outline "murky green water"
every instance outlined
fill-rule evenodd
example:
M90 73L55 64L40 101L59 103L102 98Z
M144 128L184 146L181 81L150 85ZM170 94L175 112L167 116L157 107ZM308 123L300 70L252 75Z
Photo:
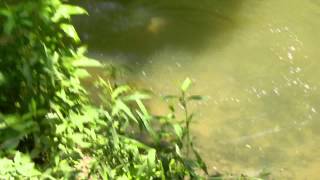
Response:
M197 105L196 109L201 112L197 117L193 130L202 153L208 162L211 171L217 170L254 174L263 169L271 170L275 179L318 179L320 167L320 85L319 79L320 71L320 0L210 0L194 1L152 0L126 1L111 1L82 3L91 14L89 18L76 19L83 39L90 46L90 55L99 59L128 65L134 70L131 75L132 79L152 89L160 94L164 92L169 93L175 92L176 88L185 77L191 77L197 83L191 92L209 96L208 100ZM162 112L161 107L155 106L153 111Z

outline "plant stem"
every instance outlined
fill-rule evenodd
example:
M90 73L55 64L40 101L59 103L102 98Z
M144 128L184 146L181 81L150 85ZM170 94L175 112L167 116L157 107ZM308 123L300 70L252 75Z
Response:
M187 145L186 143L187 147L186 146L187 150L187 154L186 152L187 157L189 156L190 142L190 134L189 130L190 120L188 118L189 114L188 112L188 108L187 106L185 93L182 93L182 98L181 103L184 109L185 115L186 127Z

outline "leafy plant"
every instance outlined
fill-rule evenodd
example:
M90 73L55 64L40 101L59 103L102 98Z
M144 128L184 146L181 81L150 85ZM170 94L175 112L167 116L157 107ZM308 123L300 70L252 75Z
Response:
M11 177L31 178L39 177L39 176L41 173L37 170L34 167L34 163L32 162L31 161L29 156L21 154L20 152L16 152L14 157L13 160L6 158L0 159L0 177L4 179L14 179Z
M81 46L80 39L71 23L71 16L78 14L87 14L82 8L66 4L59 0L32 0L28 1L0 1L0 21L2 25L0 31L0 151L1 177L12 179L19 178L42 179L110 179L119 178L125 179L176 178L181 179L186 176L197 177L195 165L200 161L194 161L181 153L185 131L189 135L189 124L191 120L187 120L188 127L182 127L177 124L173 125L174 121L174 115L158 117L152 116L144 105L143 101L151 97L147 94L139 92L126 85L119 85L108 80L99 79L97 85L101 90L100 97L101 101L100 106L96 106L91 102L87 92L81 83L81 79L91 76L86 67L103 67L99 62L85 57L85 48ZM145 137L141 139L137 138L139 134ZM178 138L167 139L171 136Z

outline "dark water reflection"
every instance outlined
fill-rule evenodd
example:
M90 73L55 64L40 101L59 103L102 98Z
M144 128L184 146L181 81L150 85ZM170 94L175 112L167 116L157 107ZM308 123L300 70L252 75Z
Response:
M119 56L128 63L133 63L140 62L139 65L143 65L146 59L163 48L180 49L186 50L192 52L200 52L208 43L208 37L217 36L221 33L230 33L237 25L234 20L243 0L230 0L226 1L216 0L204 0L196 3L190 0L186 0L177 2L169 0L121 1L105 1L91 0L89 1L82 1L80 4L87 9L90 15L89 17L84 16L75 19L80 34L84 42L89 45L91 52ZM223 42L228 43L227 38ZM224 46L220 42L218 46Z

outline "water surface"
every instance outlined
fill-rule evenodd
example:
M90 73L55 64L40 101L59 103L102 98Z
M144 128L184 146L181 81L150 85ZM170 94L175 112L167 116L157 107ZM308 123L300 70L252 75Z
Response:
M238 173L256 174L263 169L270 170L276 179L318 179L318 171L320 167L320 124L319 114L320 110L320 93L318 76L320 76L319 48L320 36L320 0L207 0L197 1L151 0L123 1L85 1L80 4L88 9L90 16L76 19L82 38L89 46L90 55L102 60L127 65L133 70L130 76L132 80L152 89L159 94L176 92L176 88L185 77L191 77L195 82L192 93L209 96L208 100L196 105L195 110L199 111L193 130L199 147L208 164L211 171L215 170ZM164 111L160 106L151 107L155 113Z

